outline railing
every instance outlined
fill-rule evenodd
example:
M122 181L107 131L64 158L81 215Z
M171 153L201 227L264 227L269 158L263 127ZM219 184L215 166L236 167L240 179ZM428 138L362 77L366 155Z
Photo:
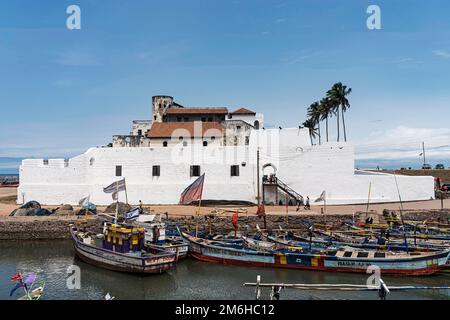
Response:
M298 201L303 201L303 196L301 195L279 179L279 178L272 176L272 177L264 179L265 177L263 179L263 183L268 184L276 185L282 190L290 196Z

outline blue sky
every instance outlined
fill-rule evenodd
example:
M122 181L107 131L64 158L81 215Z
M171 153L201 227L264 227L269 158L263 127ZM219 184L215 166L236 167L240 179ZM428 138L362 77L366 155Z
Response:
M265 113L266 122L276 126L297 126L305 120L305 108L320 98L333 83L340 81L352 87L351 107L346 116L349 138L356 144L357 158L362 161L382 160L420 162L421 141L426 141L431 159L450 161L449 97L450 73L450 2L443 0L378 1L348 0L240 0L179 0L143 1L131 0L33 1L16 0L0 2L0 102L1 108L0 157L72 156L90 147L109 143L112 135L129 132L132 119L150 119L151 95L162 94L172 95L179 103L189 106L226 106L231 109L243 106ZM66 7L72 4L80 5L82 15L82 29L71 31L66 28ZM368 30L366 26L368 4L379 4L382 15L382 30ZM329 131L335 133L334 120Z

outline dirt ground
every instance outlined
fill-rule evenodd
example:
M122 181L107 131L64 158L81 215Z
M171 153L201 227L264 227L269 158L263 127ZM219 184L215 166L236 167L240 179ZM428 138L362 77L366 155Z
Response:
M166 213L171 216L192 216L197 214L198 207L192 206L164 205L166 206L153 206L145 207L153 213L162 214ZM15 209L19 207L16 203L16 188L0 188L0 216L7 216ZM203 207L199 209L201 215L208 215L215 211L225 215L231 215L238 208L240 215L255 215L257 207ZM338 214L347 215L366 210L366 204L362 205L345 205L327 206L326 210L326 214L333 215ZM430 200L428 201L408 202L403 204L404 210L428 210L441 208L441 200ZM300 211L296 211L296 207L292 206L288 208L288 214L293 215L320 215L324 206L318 206L312 205L311 210L305 211L302 207ZM386 203L384 204L371 204L368 210L373 210L381 213L384 209L399 210L401 204L397 203ZM266 206L266 214L271 215L286 215L286 206ZM450 208L450 198L444 201L444 208ZM56 206L45 206L45 208L50 209L56 208ZM103 212L106 207L98 207L99 211Z

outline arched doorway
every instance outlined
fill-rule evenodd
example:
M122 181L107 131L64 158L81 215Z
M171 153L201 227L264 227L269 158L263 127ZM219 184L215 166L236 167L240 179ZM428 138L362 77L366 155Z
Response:
M260 124L258 120L255 120L254 123L255 130L256 128L258 130L260 126Z
M262 172L263 176L262 183L262 199L264 204L274 204L278 201L277 190L277 184L276 179L277 167L271 163L267 163L262 166ZM270 202L267 202L267 194ZM276 197L276 201L275 200Z

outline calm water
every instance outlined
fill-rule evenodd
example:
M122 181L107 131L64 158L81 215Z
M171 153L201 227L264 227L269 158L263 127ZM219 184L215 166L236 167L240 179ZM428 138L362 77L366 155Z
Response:
M18 290L13 298L8 296L13 285L9 277L18 271L22 273L36 272L39 280L45 280L46 288L42 299L102 299L108 291L118 299L254 299L253 288L245 288L241 285L245 282L255 282L257 274L261 274L263 282L318 283L342 283L365 284L366 275L258 268L250 268L227 266L205 263L189 259L180 262L176 268L162 275L146 276L137 276L109 271L91 266L75 259L71 241L12 242L2 241L0 245L0 299L15 299L23 293ZM282 292L281 299L377 299L377 292L310 292L287 290ZM450 284L450 274L444 274L429 277L415 278L398 278L388 277L384 278L388 285L424 285L437 286ZM450 299L450 290L392 293L387 299ZM66 289L67 267L73 264L78 265L81 269L81 290ZM263 293L263 297L267 298L269 293L267 289Z

